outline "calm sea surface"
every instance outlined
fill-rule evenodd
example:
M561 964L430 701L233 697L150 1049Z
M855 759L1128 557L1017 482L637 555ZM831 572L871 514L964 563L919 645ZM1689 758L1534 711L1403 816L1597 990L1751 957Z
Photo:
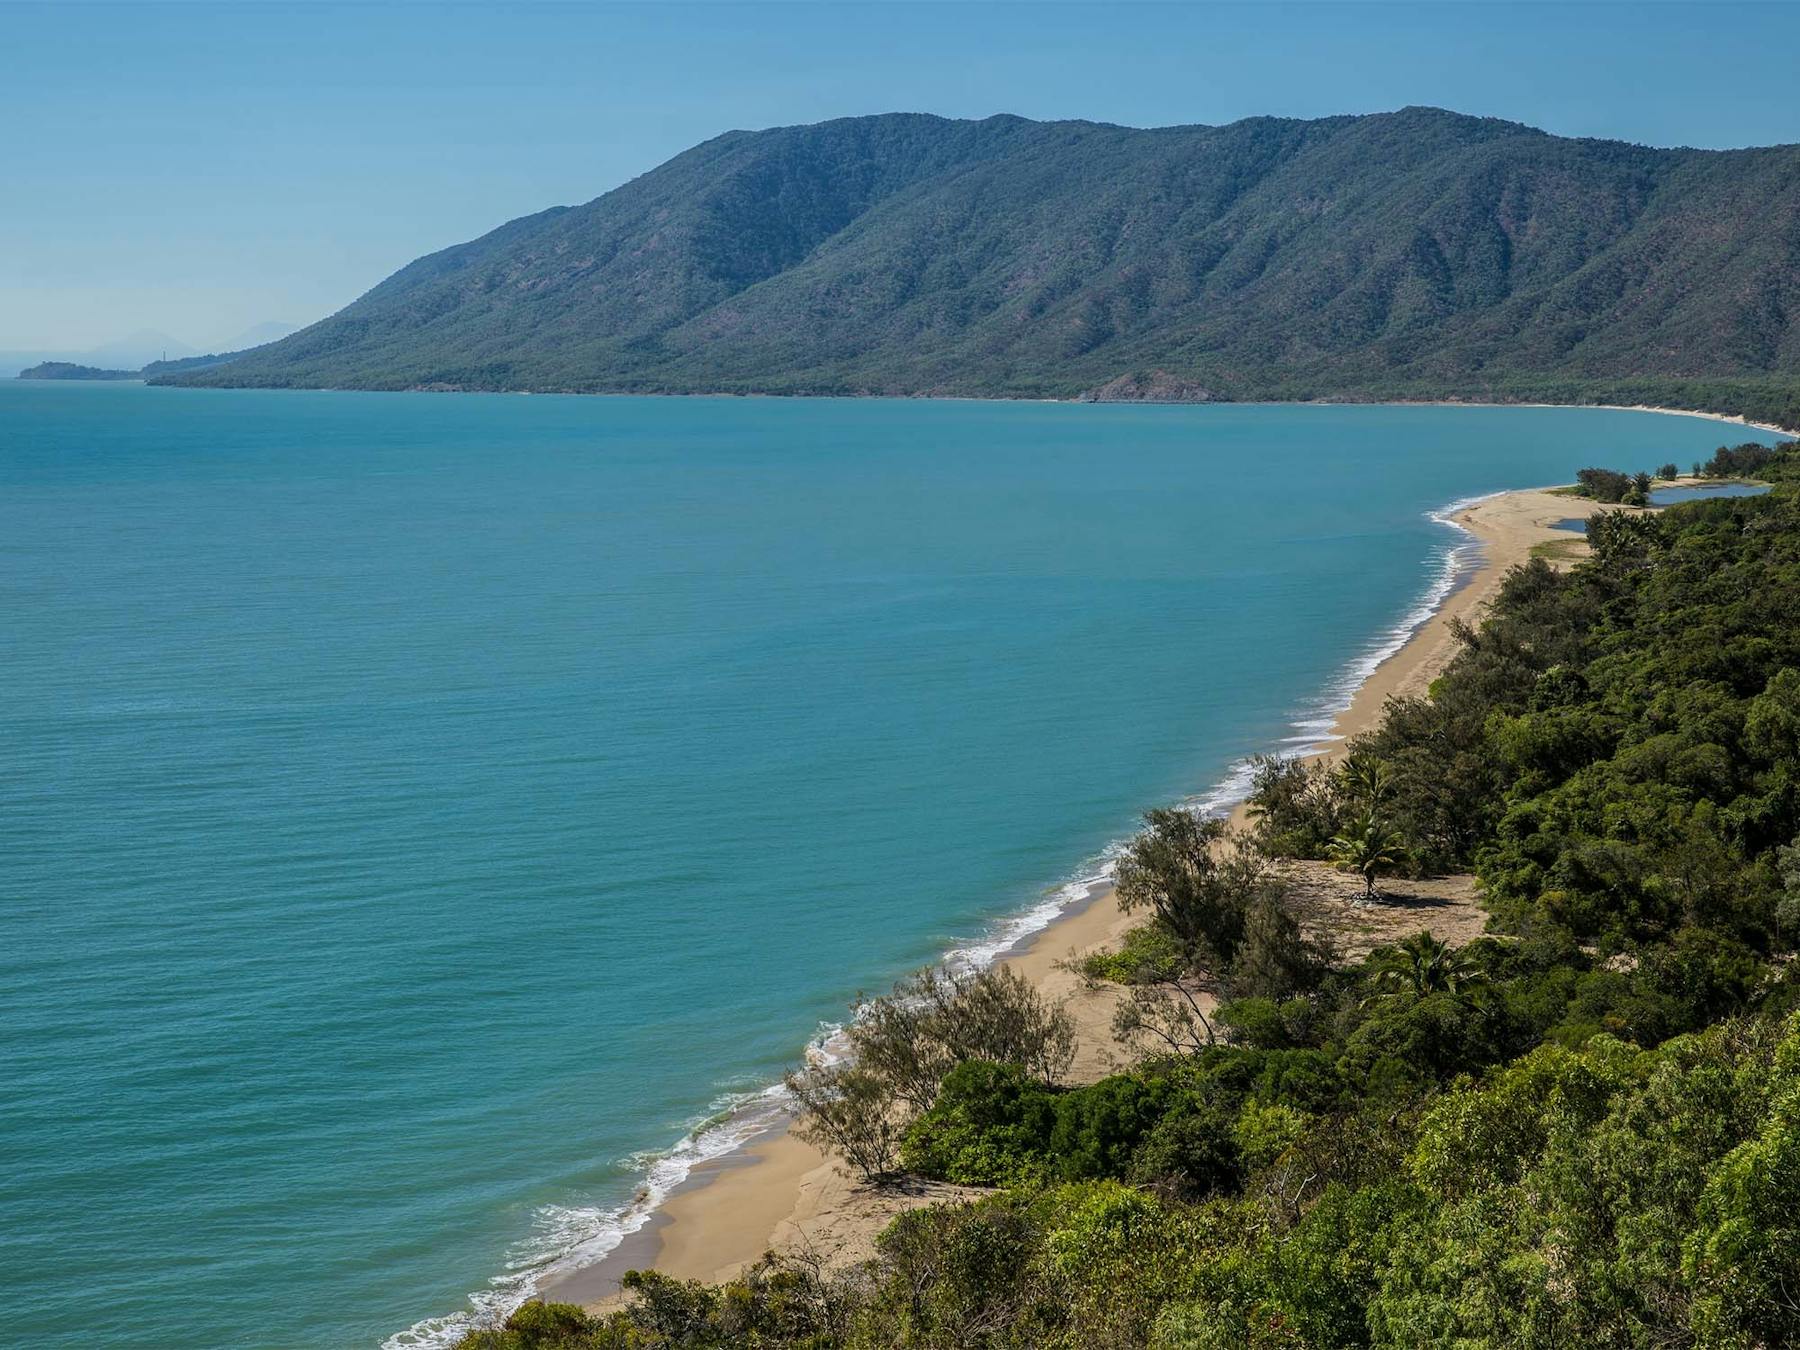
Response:
M1460 535L1428 514L1458 497L1569 478L1579 466L1684 463L1746 433L1701 420L1592 410L1272 407L1150 408L923 402L662 400L185 391L4 381L0 389L0 1278L7 1342L38 1347L367 1347L441 1340L468 1299L506 1300L543 1261L610 1245L647 1170L660 1187L730 1130L675 1145L719 1106L765 1085L854 994L984 937L1084 872L1145 806L1205 793L1244 755L1277 745L1441 582Z

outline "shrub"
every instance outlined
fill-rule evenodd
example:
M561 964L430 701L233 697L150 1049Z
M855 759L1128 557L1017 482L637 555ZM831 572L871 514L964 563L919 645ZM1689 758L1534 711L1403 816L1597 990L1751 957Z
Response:
M1066 1012L1050 1006L1033 986L1011 969L996 967L974 972L926 970L897 985L890 996L859 1002L849 1029L850 1053L845 1062L788 1073L784 1080L798 1107L801 1136L843 1157L869 1182L883 1181L893 1172L906 1123L933 1105L943 1080L957 1065L976 1060L1011 1063L1033 1077L1051 1081L1065 1071L1074 1053L1074 1027Z
M800 1137L842 1157L868 1182L880 1182L894 1173L903 1123L889 1084L877 1075L852 1064L835 1064L787 1074L784 1081L799 1110L795 1128Z
M1252 1101L1246 1104L1230 1127L1230 1137L1245 1169L1254 1170L1268 1166L1304 1137L1314 1120L1311 1115L1279 1102L1264 1103Z
M1331 953L1325 945L1307 936L1282 895L1266 888L1253 896L1245 912L1243 937L1232 962L1224 974L1223 985L1228 992L1237 997L1283 998L1315 988L1328 967Z
M1263 851L1273 857L1320 858L1347 818L1348 808L1339 791L1339 780L1325 761L1285 757L1264 756L1255 760L1251 788L1247 801L1252 823L1252 837Z
M1012 1344L1033 1344L1030 1328L1037 1291L1034 1278L1035 1259L1043 1240L1037 1217L1020 1200L1006 1194L969 1205L910 1211L896 1218L878 1238L877 1247L886 1281L876 1301L872 1326L862 1340L866 1345L974 1346L992 1343L992 1334L1003 1327L1011 1333Z
M1068 1180L1124 1176L1136 1148L1156 1125L1166 1110L1169 1088L1165 1079L1122 1073L1068 1093L1059 1099L1050 1145L1061 1175Z
M1016 1066L970 1060L947 1074L936 1103L908 1127L901 1146L901 1157L908 1171L965 1185L1000 1185L1042 1176L1046 1169L1058 1098L1055 1091L1035 1081Z
M1232 1042L1254 1049L1275 1050L1293 1048L1308 1043L1310 1030L1316 1010L1308 999L1296 998L1281 1002L1265 997L1238 998L1219 1008L1216 1021L1229 1033Z
M1576 475L1578 494L1603 503L1619 503L1634 486L1631 476L1618 471L1592 467L1579 470Z
M1279 889L1246 839L1229 837L1224 821L1203 818L1185 809L1158 809L1146 813L1147 828L1130 841L1118 865L1116 891L1121 908L1128 913L1145 908L1186 955L1188 966L1205 964L1222 971L1234 958L1243 939L1248 909L1258 895Z
M1118 952L1095 952L1082 960L1079 970L1087 978L1125 984L1151 983L1175 979L1186 973L1184 952L1171 933L1157 923L1136 926L1128 931Z
M515 1310L500 1329L473 1332L459 1343L461 1350L579 1350L590 1345L599 1324L578 1306L531 1300Z
M1128 1175L1132 1181L1151 1186L1174 1199L1194 1200L1235 1189L1242 1177L1241 1149L1233 1131L1233 1119L1228 1111L1187 1098L1157 1120L1132 1157Z
M1700 470L1701 475L1709 477L1754 477L1779 457L1779 450L1754 442L1747 442L1734 447L1720 446Z
M1043 1081L1054 1081L1066 1071L1074 1052L1074 1029L1066 1011L1051 1007L1036 988L1009 967L996 966L977 971L947 972L931 967L896 985L891 995L857 1003L848 1034L857 1065L888 1087L896 1101L916 1111L929 1108L944 1077L959 1063L977 1059L1017 1064Z
M1064 1276L1077 1276L1131 1257L1141 1246L1141 1238L1162 1216L1162 1208L1154 1198L1137 1189L1112 1182L1103 1181L1065 1188L1055 1196L1057 1220L1045 1235L1045 1252L1051 1267Z

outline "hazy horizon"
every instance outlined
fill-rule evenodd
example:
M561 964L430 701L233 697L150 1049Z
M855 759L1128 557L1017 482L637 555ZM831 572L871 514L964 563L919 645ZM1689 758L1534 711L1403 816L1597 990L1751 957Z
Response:
M29 340L0 337L0 361L31 354L47 360L69 357L88 358L97 365L113 359L122 365L136 367L165 356L170 359L237 350L272 341L307 325L272 318L228 335L206 337L200 341L190 341L186 337L150 328L138 328L92 345L78 348L52 348Z

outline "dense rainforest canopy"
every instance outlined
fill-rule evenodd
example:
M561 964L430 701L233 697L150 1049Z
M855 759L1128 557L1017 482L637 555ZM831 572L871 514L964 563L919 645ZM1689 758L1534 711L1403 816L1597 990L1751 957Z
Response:
M1153 812L1120 873L1148 922L1094 973L1133 985L1126 1015L1159 1016L1190 1038L1098 1083L1062 1085L1066 1027L1008 979L943 984L879 1010L861 1078L809 1084L840 1112L810 1119L823 1138L856 1121L866 1091L895 1130L863 1164L992 1188L984 1199L906 1213L883 1233L875 1261L845 1272L775 1257L723 1288L635 1274L629 1306L604 1318L537 1304L467 1342L470 1350L678 1346L1159 1347L1770 1347L1800 1343L1800 639L1800 453L1788 448L1753 465L1773 492L1591 520L1592 557L1563 573L1538 560L1511 572L1491 613L1424 698L1402 700L1334 766L1268 761L1257 780L1253 829L1235 850L1179 812ZM1489 934L1455 950L1424 933L1346 964L1312 947L1283 916L1276 857L1351 857L1364 830L1381 833L1385 860L1374 875L1473 869L1489 910ZM1224 1002L1202 1025L1165 991L1198 975Z
M725 134L582 206L546 210L411 263L343 310L301 332L208 368L147 371L174 383L254 386L659 392L885 393L1175 399L1457 397L1670 404L1800 424L1791 377L1800 373L1800 255L1790 223L1800 212L1800 147L1714 152L1559 138L1516 123L1417 107L1389 114L1146 129L1001 116L975 122L901 113Z

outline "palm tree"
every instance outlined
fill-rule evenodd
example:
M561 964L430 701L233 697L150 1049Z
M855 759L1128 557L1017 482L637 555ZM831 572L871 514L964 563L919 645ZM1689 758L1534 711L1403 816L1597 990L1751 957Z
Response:
M1394 871L1406 862L1407 854L1399 836L1370 810L1342 833L1334 837L1327 850L1327 857L1339 870L1358 873L1364 878L1366 888L1361 903L1368 904L1378 898L1377 881L1381 875Z
M1436 939L1427 931L1422 931L1394 946L1383 949L1371 958L1372 982L1376 991L1375 996L1409 992L1419 999L1434 994L1444 994L1460 1001L1468 1002L1471 994L1486 984L1487 976L1472 964L1463 953Z
M1366 751L1359 751L1349 756L1340 769L1340 784L1346 798L1370 814L1383 803L1392 789L1393 774L1389 764Z

